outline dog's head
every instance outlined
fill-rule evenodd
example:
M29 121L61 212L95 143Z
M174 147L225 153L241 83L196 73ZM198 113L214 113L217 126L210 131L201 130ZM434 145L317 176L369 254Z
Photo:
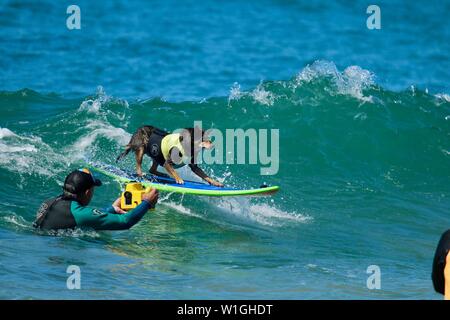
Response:
M197 126L194 128L186 128L181 132L180 136L180 140L185 150L193 150L194 154L203 149L211 149L215 147L205 132Z

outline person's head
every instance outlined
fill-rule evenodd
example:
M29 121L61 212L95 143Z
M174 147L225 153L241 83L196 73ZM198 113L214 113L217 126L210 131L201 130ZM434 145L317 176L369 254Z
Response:
M94 175L87 169L80 169L72 172L66 177L63 188L64 196L75 199L77 201L83 206L85 206L89 204L94 194L94 187L103 185L100 180L94 177Z

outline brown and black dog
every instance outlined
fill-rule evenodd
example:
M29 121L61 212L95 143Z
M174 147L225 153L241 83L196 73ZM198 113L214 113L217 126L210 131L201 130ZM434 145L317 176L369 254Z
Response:
M142 161L145 154L152 158L153 162L150 169L150 173L159 176L168 176L157 171L158 165L163 166L172 178L179 184L185 183L177 173L175 169L187 164L195 174L212 185L222 187L222 184L206 175L200 167L196 164L196 159L198 154L203 148L210 149L214 147L212 143L206 136L204 131L197 127L183 129L181 133L168 133L162 130L152 126L143 126L138 128L131 138L124 151L118 156L116 161L120 160L124 157L131 151L135 151L136 163L136 170L138 175L142 177Z

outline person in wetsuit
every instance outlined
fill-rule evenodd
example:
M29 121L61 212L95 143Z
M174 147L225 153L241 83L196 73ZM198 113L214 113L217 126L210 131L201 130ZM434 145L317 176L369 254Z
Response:
M432 272L432 279L435 291L444 295L445 300L450 300L450 229L443 233L436 249L435 254L433 261Z
M72 172L66 177L63 188L63 194L55 198L44 201L37 212L36 219L33 225L36 228L47 230L72 229L79 227L89 227L98 230L120 230L129 229L141 219L149 209L154 207L158 199L158 192L154 189L142 195L142 203L132 210L125 212L120 207L120 197L108 208L104 210L93 208L88 206L94 194L94 188L102 185L101 181L93 176L88 169L80 169Z

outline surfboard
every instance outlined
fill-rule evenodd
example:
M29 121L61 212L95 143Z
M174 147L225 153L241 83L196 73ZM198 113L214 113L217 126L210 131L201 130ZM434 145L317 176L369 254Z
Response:
M92 170L107 176L123 184L134 181L142 183L146 187L151 187L164 192L173 192L177 193L204 196L222 197L227 196L268 196L274 194L279 190L279 186L264 186L252 189L243 189L227 187L217 187L205 183L193 181L184 180L184 184L177 184L173 178L156 176L148 173L142 177L137 176L133 171L120 168L107 164L95 162L89 162L89 166Z

